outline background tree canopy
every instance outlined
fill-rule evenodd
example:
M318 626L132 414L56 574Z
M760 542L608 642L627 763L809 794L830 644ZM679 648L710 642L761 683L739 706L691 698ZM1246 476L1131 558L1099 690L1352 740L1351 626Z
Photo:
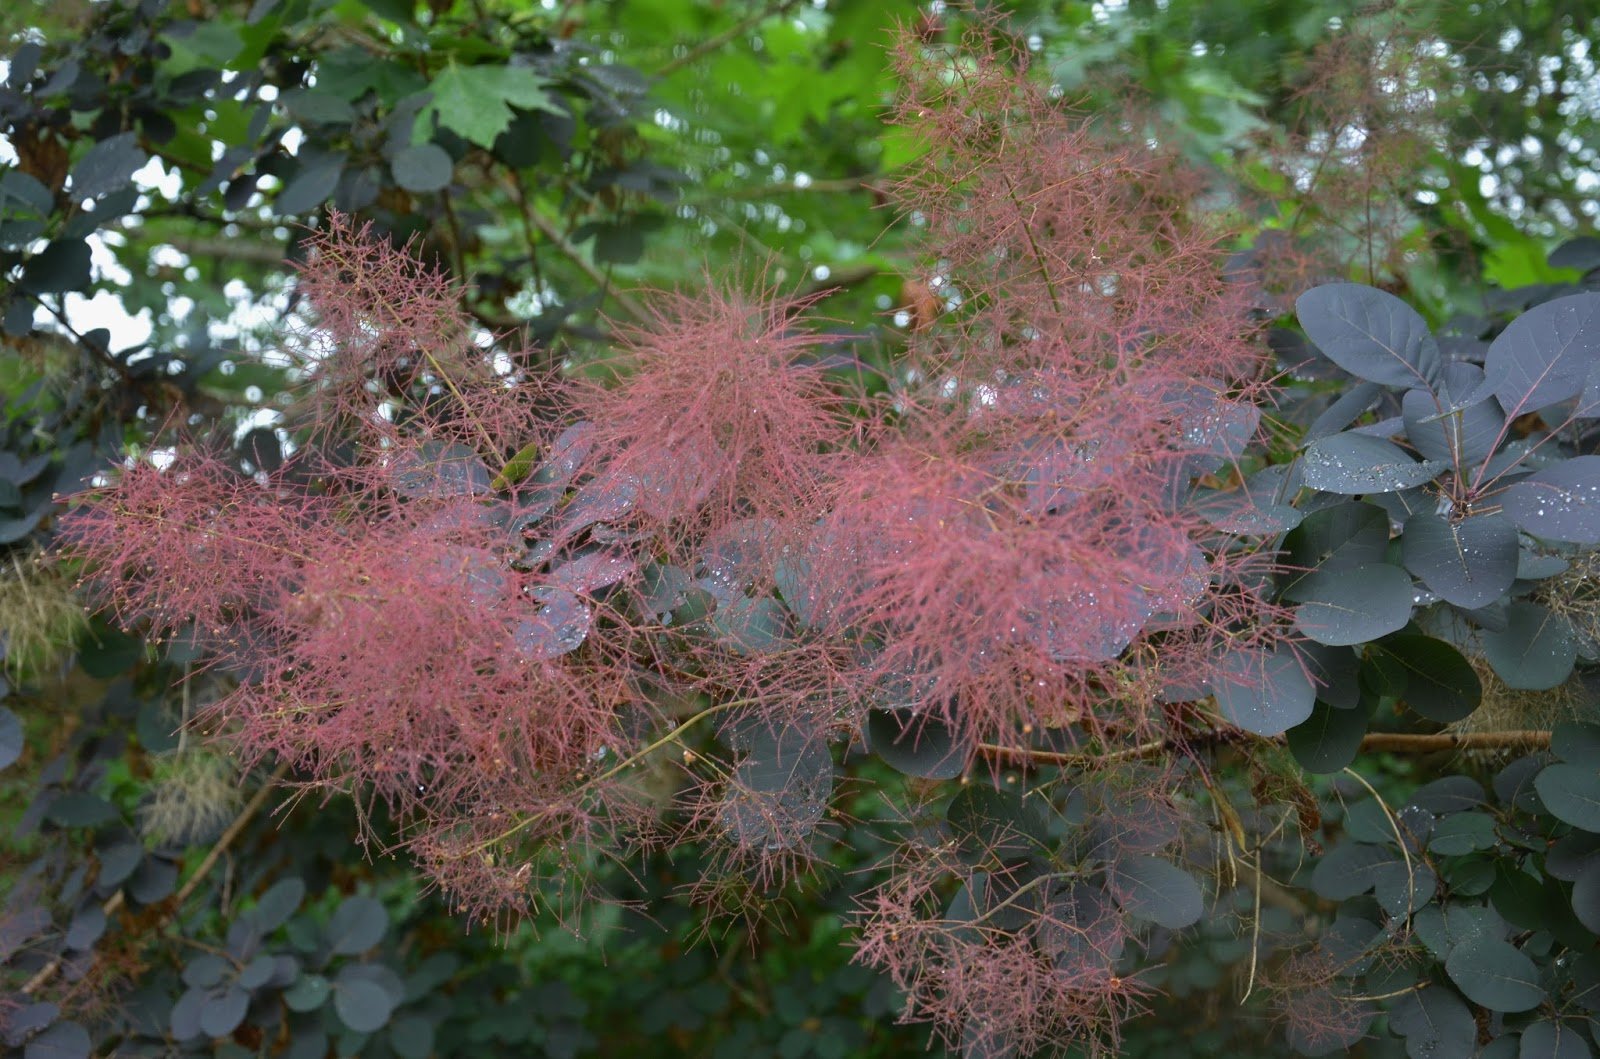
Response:
M31 0L0 11L0 697L0 1040L13 1055L715 1055L1306 1054L1581 1057L1600 1045L1600 260L1598 15L1588 3L944 3L658 0Z

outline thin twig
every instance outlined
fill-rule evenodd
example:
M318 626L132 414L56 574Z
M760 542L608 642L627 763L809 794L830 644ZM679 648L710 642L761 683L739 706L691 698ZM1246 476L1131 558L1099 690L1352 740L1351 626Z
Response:
M1551 732L1544 730L1512 730L1499 732L1465 733L1370 733L1362 738L1360 752L1425 753L1452 750L1548 750ZM1088 766L1120 761L1145 759L1206 739L1206 733L1198 736L1190 735L1181 740L1173 738L1152 741L1119 750L1102 752L1058 752L980 742L975 749L984 758L1021 765ZM1230 732L1219 731L1208 734L1215 740L1225 741Z

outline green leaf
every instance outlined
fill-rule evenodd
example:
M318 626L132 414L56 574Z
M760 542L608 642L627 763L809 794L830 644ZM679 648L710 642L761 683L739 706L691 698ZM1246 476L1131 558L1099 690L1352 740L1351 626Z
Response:
M1319 700L1314 706L1311 717L1288 731L1287 737L1290 750L1298 763L1312 774L1326 775L1340 771L1354 760L1367 729L1367 718L1364 711L1355 709L1337 709Z
M1485 630L1481 635L1484 654L1499 677L1511 688L1522 690L1548 690L1564 682L1571 673L1576 657L1577 644L1568 621L1538 604L1527 600L1518 600L1509 604L1505 629Z
M1537 968L1528 956L1507 942L1489 937L1476 937L1464 941L1451 950L1444 966L1450 979L1473 1002L1492 1011L1510 1013L1532 1010L1545 999Z
M1108 874L1109 886L1119 905L1128 912L1169 929L1180 929L1199 921L1204 911L1203 893L1197 880L1190 873L1160 857L1137 855L1120 858Z
M406 190L419 193L436 192L448 186L452 176L454 163L449 154L436 144L427 143L404 148L396 153L389 162L397 185Z
M1405 681L1402 693L1404 703L1426 719L1446 724L1462 720L1473 712L1481 702L1483 687L1475 671L1459 650L1444 641L1418 634L1397 634L1386 638L1371 649L1374 665L1405 672Z
M362 1033L371 1033L381 1028L387 1023L395 1005L389 993L377 982L361 978L342 977L334 989L334 1009L342 1022L350 1029Z
M429 87L431 98L418 114L413 140L424 139L431 133L431 120L479 146L490 148L496 139L509 125L514 115L511 106L564 114L545 90L551 81L530 68L501 65L463 66L451 63L434 78Z
M1541 1019L1524 1028L1520 1040L1518 1059L1592 1059L1592 1050L1580 1031L1578 1022L1565 1022L1557 1020Z
M303 974L283 993L284 1001L291 1010L298 1012L306 1012L318 1009L325 1003L332 989L331 983L322 975L312 974Z
M1560 820L1586 831L1600 833L1600 773L1593 768L1557 762L1545 768L1535 779L1535 789L1547 808Z

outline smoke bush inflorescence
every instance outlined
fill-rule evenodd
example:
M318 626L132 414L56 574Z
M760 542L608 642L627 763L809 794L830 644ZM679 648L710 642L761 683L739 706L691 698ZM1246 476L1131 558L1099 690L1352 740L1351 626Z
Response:
M1284 639L1282 616L1260 596L1260 560L1179 503L1194 478L1225 470L1257 432L1260 359L1241 304L1220 281L1218 238L1190 208L1197 188L1176 161L1080 119L1029 81L1021 54L995 48L987 32L954 54L903 45L900 119L926 149L889 191L914 224L943 313L895 365L896 385L874 405L830 381L799 306L713 282L709 292L661 297L650 324L625 335L618 378L607 385L533 376L478 346L448 284L398 249L333 217L300 275L311 322L295 337L301 397L279 435L294 448L279 468L243 473L230 457L187 443L170 466L139 459L78 507L68 535L104 608L127 625L194 639L239 680L201 719L250 757L287 759L299 783L385 803L422 868L470 912L525 911L539 879L581 884L584 859L681 834L722 836L728 869L779 883L809 856L834 788L834 742L856 738L879 710L950 746L948 771L999 797L978 748L1024 747L1040 731L1106 753L1179 730L1183 703L1214 678L1248 682ZM1109 1039L1146 989L1117 970L1142 889L1184 873L1157 855L1185 840L1173 769L1138 773L1139 814L1116 815L1130 796L1106 796L1097 839L1058 849L1026 829L972 828L967 847L908 845L889 884L864 900L864 958L888 969L909 996L911 1016L933 1018L956 1038L1033 1045L1064 1038ZM670 760L691 822L677 832L649 778ZM1051 800L1030 795L1006 820Z

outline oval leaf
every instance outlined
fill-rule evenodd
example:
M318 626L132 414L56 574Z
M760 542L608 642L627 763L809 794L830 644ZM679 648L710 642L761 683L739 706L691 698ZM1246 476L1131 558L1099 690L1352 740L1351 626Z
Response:
M1303 475L1305 484L1312 488L1343 495L1373 494L1403 490L1430 482L1450 465L1439 460L1417 461L1393 442L1359 433L1346 432L1317 440L1308 445L1303 454Z
M1120 858L1108 874L1109 886L1118 903L1125 911L1169 929L1180 929L1199 921L1204 911L1203 893L1198 882L1191 874L1169 861L1153 856L1134 855Z
M962 774L972 749L939 717L905 710L871 710L866 727L867 747L900 773L927 779L951 779Z
M1453 948L1446 959L1445 968L1451 980L1469 1000L1492 1011L1504 1013L1514 1013L1533 1009L1543 1001L1545 994L1539 983L1539 973L1531 959L1509 943L1492 937L1480 936L1465 940Z
M1573 458L1535 473L1507 488L1501 496L1502 509L1520 527L1534 536L1549 540L1591 545L1600 543L1600 456L1586 455Z
M1484 655L1503 682L1511 688L1523 690L1548 690L1564 682L1571 673L1576 657L1576 641L1567 622L1541 605L1525 600L1516 600L1507 607L1505 626L1501 629L1486 629L1480 634Z
M1406 521L1402 541L1402 561L1439 597L1461 608L1476 610L1500 599L1517 578L1519 539L1516 526L1506 514L1497 512L1473 515L1454 522L1430 512L1419 512Z
M1439 349L1423 318L1407 304L1385 292L1359 283L1324 284L1303 293L1296 301L1297 316L1306 333L1327 358L1359 378L1395 387L1433 386L1439 379L1440 359Z
M375 981L358 978L346 978L339 981L334 991L334 1009L341 1021L350 1029L360 1033L371 1033L381 1028L387 1023L395 1005L388 991Z
M1492 343L1485 359L1486 380L1484 386L1493 392L1511 418L1577 397L1583 392L1591 368L1600 355L1600 293L1586 292L1545 302L1518 316Z
M1305 722L1288 730L1287 737L1290 750L1296 761L1310 773L1322 775L1338 772L1354 760L1367 729L1367 718L1364 711L1334 708L1319 700L1315 705L1312 715Z
M1403 628L1410 620L1414 599L1413 585L1407 572L1387 563L1376 563L1334 573L1315 573L1296 584L1296 598L1303 600L1295 609L1295 627L1315 642L1330 646L1348 646L1373 641Z
M388 925L388 916L383 906L373 898L362 895L354 895L345 899L332 915L326 929L327 942L332 953L342 955L355 955L372 948L382 940Z
M1284 649L1269 652L1256 648L1248 648L1227 654L1218 665L1211 681L1211 688L1221 714L1230 723L1254 734L1275 736L1303 722L1311 715L1316 697L1315 689L1296 657Z
M1559 819L1585 831L1600 833L1600 775L1591 768L1557 762L1543 769L1534 780L1535 789L1548 810Z

